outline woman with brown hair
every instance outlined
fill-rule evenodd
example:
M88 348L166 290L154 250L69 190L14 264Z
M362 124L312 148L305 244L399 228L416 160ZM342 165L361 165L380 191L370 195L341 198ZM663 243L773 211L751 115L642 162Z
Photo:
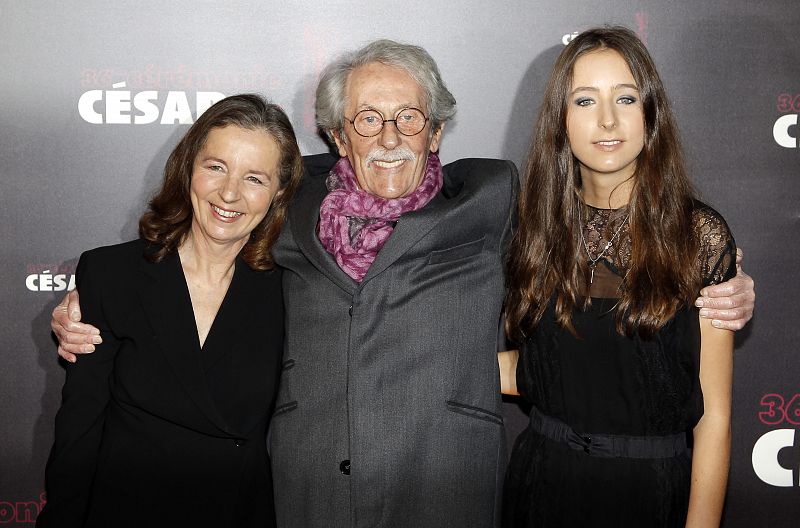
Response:
M504 379L504 392L519 391L532 405L529 428L521 434L514 449L506 481L503 513L505 526L718 526L724 499L729 457L733 334L700 319L692 303L701 287L727 280L735 274L735 244L726 223L718 213L695 199L685 170L676 127L663 86L649 53L634 34L625 28L601 28L580 33L562 52L554 65L535 130L519 206L519 227L510 250L506 309L508 330L520 347L515 379Z
M76 272L84 320L100 329L102 340L94 354L68 366L62 405L56 418L55 440L46 471L47 504L36 522L39 527L271 526L275 524L269 459L266 449L266 431L275 396L283 348L283 303L280 274L269 253L280 231L288 203L302 175L302 162L292 127L282 109L255 95L237 95L221 100L201 115L172 152L166 164L163 184L140 221L140 239L83 253Z

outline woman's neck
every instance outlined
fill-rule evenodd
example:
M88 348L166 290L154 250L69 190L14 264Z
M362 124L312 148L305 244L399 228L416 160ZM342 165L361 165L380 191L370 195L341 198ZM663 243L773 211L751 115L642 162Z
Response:
M202 236L198 236L191 230L185 240L179 245L178 252L181 259L181 263L185 273L201 280L210 285L217 284L228 284L233 271L236 257L247 240L231 244L217 244Z
M602 209L619 209L624 207L629 203L630 197L633 187L633 179L630 178L621 182L615 181L603 181L602 178L582 176L582 183L581 196L585 204Z

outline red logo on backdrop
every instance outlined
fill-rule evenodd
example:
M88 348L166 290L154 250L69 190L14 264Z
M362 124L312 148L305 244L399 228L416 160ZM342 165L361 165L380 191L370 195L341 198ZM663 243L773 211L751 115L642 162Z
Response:
M35 523L39 513L46 503L45 494L43 491L39 497L38 501L20 501L16 502L0 501L0 524L19 523Z
M769 393L762 396L760 403L761 409L758 413L758 417L762 424L770 426L789 426L771 430L761 436L755 443L752 453L752 463L755 474L765 483L777 487L791 487L798 484L797 474L800 470L800 460L797 455L800 450L800 444L797 440L797 430L791 426L800 425L800 393L789 395L774 393ZM795 455L791 467L786 467L786 459L780 455L785 448Z
M646 46L647 44L648 18L648 14L645 12L635 12L635 18L637 27L636 32L637 35Z
M799 129L798 124L800 113L800 93L794 93L788 92L777 95L777 112L781 115L777 119L773 127L773 137L777 144L785 148L798 148L799 142L798 143Z
M800 394L794 394L788 401L780 394L770 393L763 396L760 402L763 410L758 414L760 421L766 425L778 425L785 423L796 425L800 425Z

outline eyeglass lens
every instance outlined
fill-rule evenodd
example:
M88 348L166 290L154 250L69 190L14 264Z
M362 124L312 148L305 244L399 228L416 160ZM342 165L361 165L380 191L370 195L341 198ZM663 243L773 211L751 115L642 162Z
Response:
M385 122L394 122L399 132L404 135L412 136L418 134L425 126L427 120L424 115L420 110L413 108L406 108L397 113L394 119L390 119L384 120L381 114L375 110L363 110L357 113L352 122L356 132L363 136L370 137L378 134L382 129Z

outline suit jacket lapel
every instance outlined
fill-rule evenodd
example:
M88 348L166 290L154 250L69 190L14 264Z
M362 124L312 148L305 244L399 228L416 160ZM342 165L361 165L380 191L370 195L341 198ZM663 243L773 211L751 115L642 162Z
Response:
M310 177L306 175L302 184L304 188L298 191L298 197L293 202L289 212L290 228L296 244L313 265L333 282L346 291L353 293L358 286L348 275L341 270L335 260L325 249L319 240L317 233L317 226L319 218L319 209L322 201L328 192L322 175L315 175Z
M437 225L443 216L442 212L450 205L448 200L439 193L422 209L403 214L399 219L394 229L385 244L378 253L362 282L364 284L385 270L428 233Z
M142 258L139 291L143 309L154 331L154 338L185 392L213 427L229 435L226 425L219 415L207 389L196 326L189 293L177 253L167 257L159 263L152 263Z
M461 192L464 184L464 179L455 180L450 174L446 165L443 170L444 183L442 190L422 209L404 214L398 221L391 235L384 246L380 251L367 273L362 284L370 280L385 270L426 235L437 226L440 221L445 217L447 212L458 206L463 200L465 194Z

